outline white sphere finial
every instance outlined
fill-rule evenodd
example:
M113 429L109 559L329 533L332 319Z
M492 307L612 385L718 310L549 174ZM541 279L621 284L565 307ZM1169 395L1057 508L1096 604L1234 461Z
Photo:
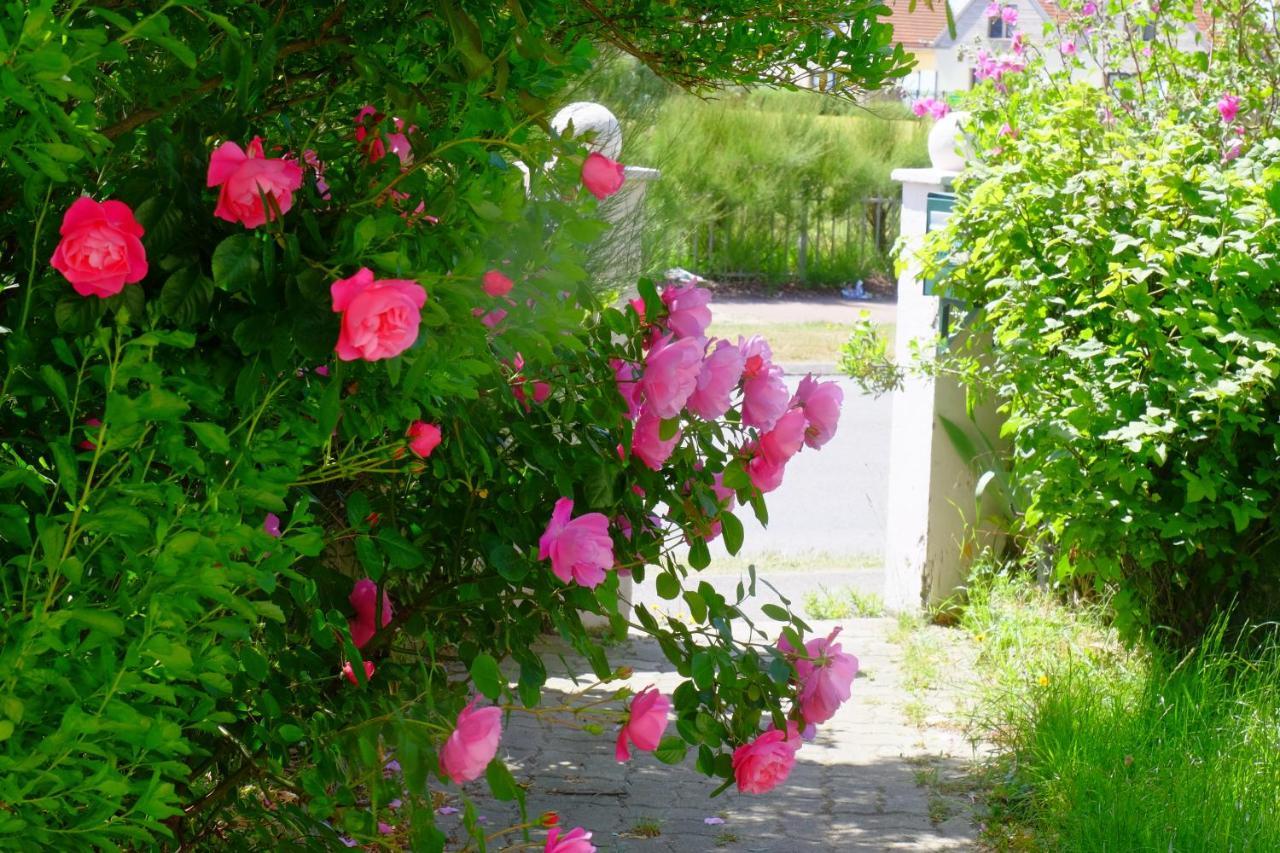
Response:
M611 159L617 160L621 157L622 143L622 134L619 121L613 113L602 105L592 102L574 102L561 109L551 120L551 124L557 133L563 134L572 122L575 137L581 137L589 132L594 134L594 139L587 144L591 150L598 152Z
M935 169L954 172L958 172L964 169L968 154L968 144L963 138L961 126L969 119L969 112L960 111L950 113L935 123L928 136L927 145L932 165Z

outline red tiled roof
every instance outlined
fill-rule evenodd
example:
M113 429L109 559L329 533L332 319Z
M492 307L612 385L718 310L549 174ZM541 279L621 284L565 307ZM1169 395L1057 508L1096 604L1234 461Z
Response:
M908 49L931 46L947 28L945 0L915 0L915 9L911 10L911 0L883 0L892 12L888 19L894 29L894 42Z
M1214 18L1205 8L1201 0L1196 0L1193 11L1195 24L1202 33L1209 34L1213 28ZM1035 0L1056 24L1062 24L1071 17L1070 13L1064 10L1053 0Z

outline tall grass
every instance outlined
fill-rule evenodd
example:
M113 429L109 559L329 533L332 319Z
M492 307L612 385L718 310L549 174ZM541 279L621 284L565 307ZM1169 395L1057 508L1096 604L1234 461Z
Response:
M1272 851L1280 849L1280 647L1271 633L1256 635L1250 647L1224 642L1224 631L1215 632L1193 653L1179 660L1124 649L1105 624L1105 611L1095 605L1071 611L1027 582L996 575L976 585L962 623L980 640L979 682L987 685L977 699L979 729L1000 751L991 769L989 840L997 849L1092 851Z
M645 264L652 272L679 265L717 277L740 276L777 284L801 279L810 284L839 284L891 269L887 254L897 233L893 206L872 199L896 199L899 191L889 176L894 168L925 164L927 126L911 117L901 105L880 103L872 110L817 93L774 90L729 91L706 100L656 84L641 66L619 57L577 95L601 100L618 114L624 125L624 160L661 169L662 179L650 187L646 204L649 222L645 237Z

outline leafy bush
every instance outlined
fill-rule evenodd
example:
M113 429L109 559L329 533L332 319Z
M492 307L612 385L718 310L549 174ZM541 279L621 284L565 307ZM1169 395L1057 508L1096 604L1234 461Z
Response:
M1274 473L1280 426L1275 383L1280 366L1276 287L1280 233L1280 143L1272 131L1276 66L1263 58L1277 43L1274 31L1245 6L1217 3L1219 47L1211 51L1184 50L1176 43L1191 19L1190 4L1164 4L1158 19L1137 10L1092 21L1077 15L1060 38L1079 38L1081 28L1092 25L1100 53L1151 20L1160 28L1149 59L1125 53L1114 65L1137 73L1104 89L1051 74L1033 60L1026 72L1011 69L979 88L972 101L971 141L976 158L957 185L961 197L954 216L934 240L934 271L944 275L949 293L976 306L974 341L993 340L994 356L960 363L970 383L998 394L1006 415L1014 478L1031 499L1023 520L1035 548L1055 564L1060 578L1075 574L1120 589L1114 602L1126 628L1166 626L1174 642L1193 642L1220 610L1238 596L1242 616L1273 614L1277 598L1274 551L1280 482Z
M758 450L776 477L812 419L785 415L802 435L784 447L743 424L738 405L709 420L674 410L632 426L613 361L645 368L663 347L651 339L684 308L643 285L643 313L606 307L584 272L589 247L605 228L581 182L607 184L613 165L546 131L558 95L592 63L594 39L621 43L661 74L694 88L770 78L777 63L849 65L869 87L902 68L871 5L726 3L700 28L683 24L702 8L664 2L402 2L9 4L0 23L6 61L0 73L0 328L5 356L0 394L0 846L314 848L376 840L390 801L413 849L443 849L431 795L450 779L483 773L497 798L523 798L502 760L459 769L442 746L451 737L497 746L489 723L453 724L476 694L510 714L538 705L546 671L533 643L551 630L587 658L597 679L620 678L581 620L595 613L615 636L634 626L652 635L686 679L671 699L678 722L657 755L676 762L694 747L699 771L733 781L732 751L768 719L782 727L798 656L732 629L741 612L673 557L686 538L694 569L709 562L706 539L721 531L733 551L743 536L725 489L765 518ZM697 624L666 624L619 601L622 574L685 600ZM849 29L813 39L814 22L847 17ZM770 383L767 349L755 343L753 370ZM778 608L795 649L804 623ZM649 446L651 466L627 448Z

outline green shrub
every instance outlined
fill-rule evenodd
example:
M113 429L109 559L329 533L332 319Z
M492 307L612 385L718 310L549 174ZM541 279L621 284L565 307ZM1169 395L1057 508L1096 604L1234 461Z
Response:
M1280 439L1280 329L1276 283L1280 276L1280 142L1271 129L1274 64L1263 65L1255 50L1278 42L1261 21L1240 9L1226 47L1212 54L1184 53L1160 40L1136 77L1104 89L1031 69L980 88L974 98L971 146L978 154L960 181L957 211L932 244L948 293L976 307L974 341L993 340L993 358L958 362L973 387L993 392L1002 400L1015 480L1031 499L1023 520L1031 543L1063 578L1074 574L1120 589L1113 602L1125 628L1168 628L1162 635L1174 643L1193 643L1220 610L1238 596L1241 615L1270 616L1280 602L1274 561L1279 484L1275 466ZM1221 119L1216 103L1224 93L1240 95L1245 109L1231 124ZM1189 16L1189 5L1177 3L1161 14L1162 32L1176 31ZM1142 24L1136 12L1111 26ZM1097 39L1124 40L1124 29Z
M634 437L610 359L641 360L645 331L635 312L606 308L585 271L591 245L605 230L596 201L581 189L585 150L544 130L568 84L591 65L594 40L622 40L658 73L697 89L769 78L778 62L849 64L873 87L903 64L869 5L730 2L708 9L671 2L229 2L63 3L8 3L0 20L0 345L0 848L80 850L133 848L336 849L343 840L379 844L379 820L394 819L412 850L442 850L446 837L435 825L442 745L469 699L516 714L539 705L548 672L534 645L549 630L584 657L601 683L622 677L582 619L594 613L616 638L630 627L619 601L619 571L597 585L561 582L538 553L554 505L563 498L608 529L615 566L685 602L698 625L662 624L641 607L633 617L686 677L671 697L676 720L657 757L678 763L692 747L698 771L729 781L733 746L782 714L794 667L773 650L732 640L738 604L693 581L666 544L689 539L688 563L705 568L710 524L737 550L743 527L712 490L713 471L763 518L767 510L736 458L750 434L734 413L711 422L670 418L656 430L667 437L684 425L668 464L655 471L623 452ZM382 281L395 308L362 323L349 290L360 269ZM340 335L354 348L414 328L384 359L334 357ZM462 825L479 847L495 834L528 844L530 825L482 828L469 806ZM483 772L494 797L523 802L523 792L499 758ZM213 151L234 155L238 142L237 191L210 172ZM812 39L813 23L848 14L853 35ZM357 646L356 579L372 604L368 637ZM515 280L509 300L480 287L494 269ZM653 286L641 284L648 318L659 321L665 309ZM57 270L83 267L119 273L70 280ZM258 208L242 225L214 212ZM716 16L705 29L682 23L693 13ZM264 185L270 167L293 194Z

